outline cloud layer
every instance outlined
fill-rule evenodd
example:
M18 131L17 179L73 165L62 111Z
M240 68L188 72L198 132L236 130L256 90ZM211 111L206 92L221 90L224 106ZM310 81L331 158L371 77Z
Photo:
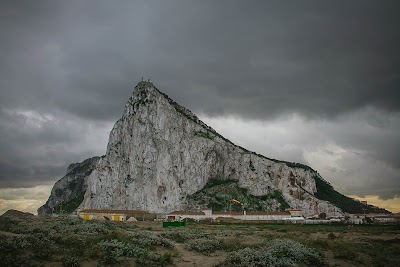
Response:
M246 120L235 117L215 117L199 116L208 124L235 143L269 157L304 163L313 167L337 189L343 193L361 196L370 195L377 195L384 200L400 196L400 186L399 181L400 169L397 165L396 149L394 149L400 121L399 117L395 118L383 132L381 126L369 122L369 118L373 117L387 120L386 114L370 109L352 113L333 120L308 120L303 116L295 115L277 118L269 121Z

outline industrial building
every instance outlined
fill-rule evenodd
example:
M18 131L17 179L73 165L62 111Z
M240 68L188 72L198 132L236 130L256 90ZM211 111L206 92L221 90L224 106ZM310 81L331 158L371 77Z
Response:
M301 210L295 209L288 209L282 212L275 212L253 211L243 211L239 212L225 211L212 211L212 209L205 209L200 212L180 211L174 211L166 215L169 221L180 221L186 219L192 219L197 221L204 220L210 220L214 221L229 220L268 221L274 221L287 220L295 218L304 219L301 215Z
M97 220L120 221L124 221L153 220L157 219L157 214L150 213L146 211L142 210L104 210L88 209L80 210L77 212L79 217L85 220Z

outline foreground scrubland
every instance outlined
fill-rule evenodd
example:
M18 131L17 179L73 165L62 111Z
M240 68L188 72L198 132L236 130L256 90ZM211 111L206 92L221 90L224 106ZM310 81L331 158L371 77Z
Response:
M161 222L143 222L123 223L84 221L75 217L25 217L21 218L2 216L0 220L0 266L162 266L217 266L221 267L236 266L385 266L400 266L400 226L384 226L362 225L350 228L346 225L282 225L239 223L225 224L191 223L185 228L161 228Z

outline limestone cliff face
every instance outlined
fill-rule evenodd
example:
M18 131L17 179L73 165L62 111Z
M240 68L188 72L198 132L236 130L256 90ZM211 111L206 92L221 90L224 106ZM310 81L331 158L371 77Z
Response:
M67 174L62 178L56 182L52 189L51 194L49 198L45 204L38 209L38 215L44 215L50 213L54 210L56 213L60 212L60 207L70 213L80 205L87 187L86 179L92 172L95 166L99 162L100 157L93 157L88 159L87 159L80 163L76 163L70 164L67 170Z
M185 208L188 196L202 189L210 179L227 179L238 180L238 185L255 196L267 195L277 190L281 191L284 198L291 207L303 209L306 214L325 212L329 214L342 211L328 202L320 200L313 195L317 191L314 176L322 179L317 172L308 167L270 159L235 145L199 120L193 113L177 104L161 92L150 82L140 82L127 103L122 118L116 122L110 134L106 155L99 162L87 180L88 186L80 208L107 209L143 209L155 212L168 212Z

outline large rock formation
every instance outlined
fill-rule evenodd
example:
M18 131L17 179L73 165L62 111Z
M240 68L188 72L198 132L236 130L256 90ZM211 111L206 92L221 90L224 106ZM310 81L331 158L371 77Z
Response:
M85 192L87 187L86 178L91 174L93 170L100 158L101 157L93 157L88 159L87 159L80 163L76 163L70 164L67 170L67 174L62 178L56 182L52 189L51 194L49 198L45 204L38 209L38 215L43 215L54 212L59 213L61 209L69 213L75 210L81 203Z
M125 106L124 114L115 124L110 134L106 155L101 159L87 180L88 186L80 208L91 209L142 209L154 212L167 212L186 208L189 201L193 207L199 208L210 204L203 201L193 202L195 193L203 189L209 181L226 180L235 182L237 187L246 190L247 195L266 199L270 210L278 210L288 206L302 209L307 215L324 212L328 214L341 213L341 209L327 201L319 199L315 196L317 191L316 180L328 185L317 172L304 165L270 159L235 145L198 119L193 113L176 103L160 91L150 82L140 82L135 88L134 92ZM220 191L221 197L225 193ZM230 196L226 196L228 202Z

